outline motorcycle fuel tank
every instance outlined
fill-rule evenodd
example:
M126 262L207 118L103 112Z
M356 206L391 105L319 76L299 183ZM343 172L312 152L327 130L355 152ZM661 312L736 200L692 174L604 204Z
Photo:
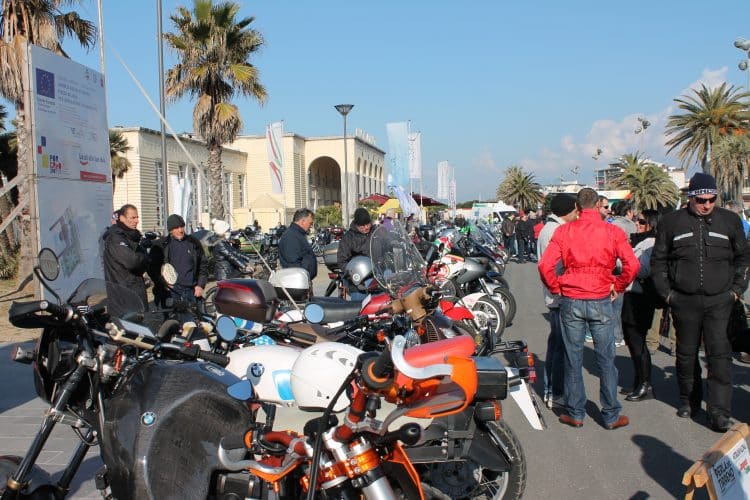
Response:
M107 478L114 497L119 499L204 498L208 495L212 473L221 467L218 461L217 450L222 437L243 434L247 429L252 417L247 404L236 400L227 394L227 388L240 380L219 366L211 363L153 360L136 367L105 405L101 444L102 457L107 469Z
M456 281L460 284L468 283L485 275L485 266L475 260L471 258L466 258L464 262L464 272L458 277Z
M275 403L284 406L295 406L295 401L291 389L290 379L292 368L302 349L290 346L272 345L242 347L229 353L230 362L226 369L239 378L250 381L259 400Z

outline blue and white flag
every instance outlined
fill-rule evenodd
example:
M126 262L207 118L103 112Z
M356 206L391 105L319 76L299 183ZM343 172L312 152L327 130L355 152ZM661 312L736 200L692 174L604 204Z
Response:
M404 187L409 185L409 149L408 126L407 122L386 123L389 148L388 155L388 167L387 186L399 186Z

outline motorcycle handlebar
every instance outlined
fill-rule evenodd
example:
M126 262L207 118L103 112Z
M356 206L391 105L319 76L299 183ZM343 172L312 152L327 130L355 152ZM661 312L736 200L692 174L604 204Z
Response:
M294 331L290 331L289 337L293 339L309 343L314 343L317 341L317 337L315 335Z
M43 301L39 301L39 310L46 311L48 312L60 320L66 322L71 319L73 311L69 306L56 304L45 300L41 300Z

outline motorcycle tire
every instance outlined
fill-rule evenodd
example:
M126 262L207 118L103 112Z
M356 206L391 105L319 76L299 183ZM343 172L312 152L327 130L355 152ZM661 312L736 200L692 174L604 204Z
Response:
M29 499L54 498L51 496L45 495L42 486L50 484L50 475L38 466L34 465L27 476L27 478L30 482L28 487L17 496L17 498ZM19 467L22 457L11 455L0 456L0 495L4 494L6 487L8 478L12 476ZM28 488L36 488L38 489L30 493Z
M204 311L207 315L214 316L216 313L216 308L214 303L214 299L218 288L214 286L207 291L204 295L203 300L203 307Z
M477 312L485 314L492 320L493 324L494 344L501 338L507 323L507 318L502 305L498 300L485 296L481 296L471 308L472 312ZM477 320L482 321L478 317Z
M491 338L487 338L487 336L482 334L475 324L476 320L476 315L474 320L463 320L456 322L455 326L465 331L466 333L474 338L476 347L475 351L475 355L480 356L488 355L493 349L497 339L494 335L494 333L491 333Z
M502 287L498 287L492 292L493 299L500 303L505 314L506 326L511 325L516 313L517 306L516 305L516 300L510 290Z
M506 472L497 472L484 468L473 460L426 463L420 469L420 475L426 482L428 486L425 490L425 482L422 483L425 498L436 499L449 498L459 500L479 499L484 500L516 500L521 498L525 490L527 475L527 467L524 452L518 439L509 426L503 420L487 423L487 430L498 451L508 458L512 467Z

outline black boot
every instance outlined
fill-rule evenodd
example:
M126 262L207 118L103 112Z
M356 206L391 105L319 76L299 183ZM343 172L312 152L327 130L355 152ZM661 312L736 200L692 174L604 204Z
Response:
M653 388L649 382L643 382L636 387L631 394L628 395L625 399L628 401L635 402L654 398L654 393Z

